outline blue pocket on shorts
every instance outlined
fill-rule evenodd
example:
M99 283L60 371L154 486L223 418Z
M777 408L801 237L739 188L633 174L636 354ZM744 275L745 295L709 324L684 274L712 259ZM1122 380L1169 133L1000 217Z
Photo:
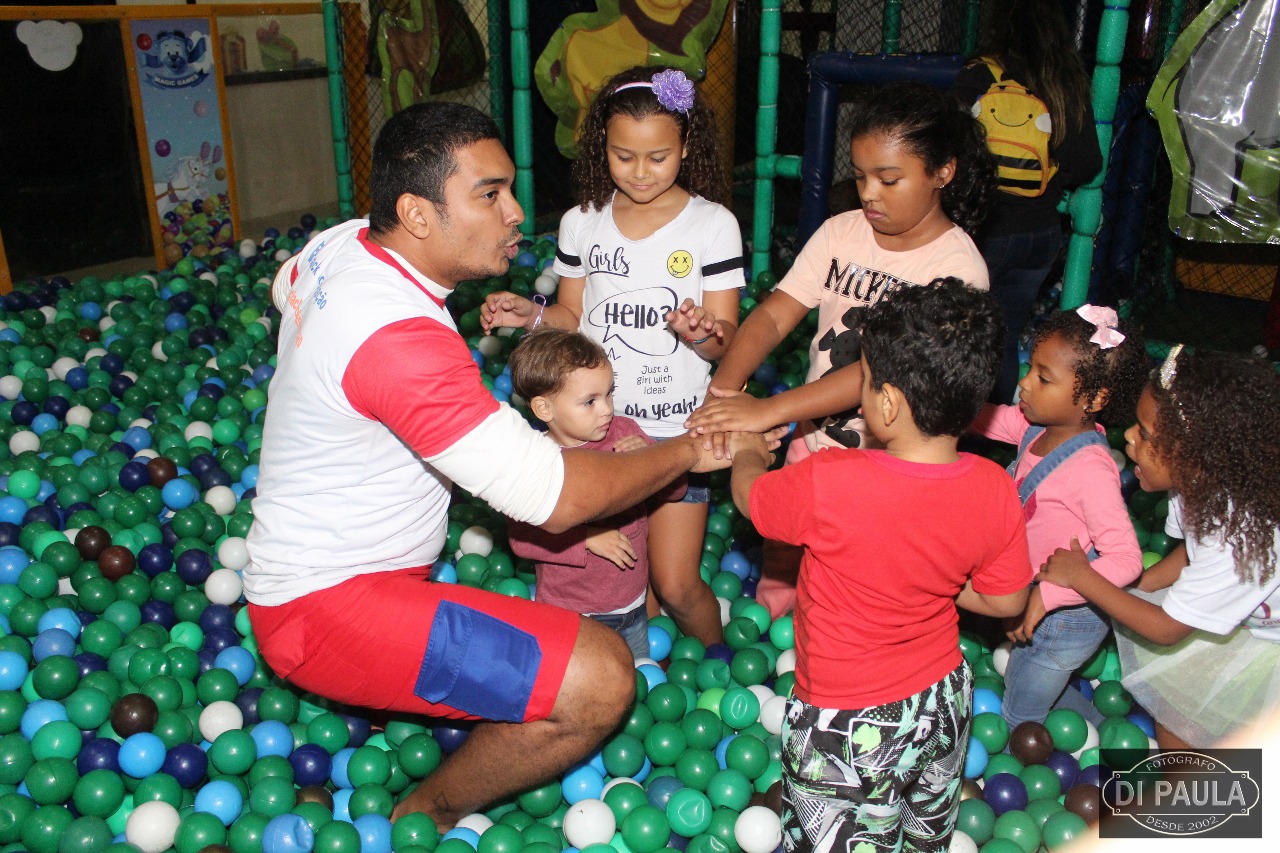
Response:
M493 617L455 602L441 601L432 622L428 645L414 690L415 695L429 702L448 705L469 714L491 720L522 722L543 656L535 636Z

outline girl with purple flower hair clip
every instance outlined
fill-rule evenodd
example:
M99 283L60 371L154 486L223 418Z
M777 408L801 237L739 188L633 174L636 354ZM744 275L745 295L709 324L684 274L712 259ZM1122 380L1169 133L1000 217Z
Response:
M619 73L602 86L582 125L574 169L579 205L562 218L554 270L560 277L557 302L541 308L519 294L491 293L482 307L481 320L486 333L497 327L536 328L543 325L580 331L604 346L614 367L616 411L635 420L650 437L661 439L684 434L683 422L705 399L712 365L725 352L737 329L739 288L745 284L743 246L738 221L722 204L725 174L717 153L714 117L682 70L658 67L637 67ZM699 571L709 499L708 483L693 475L683 502L664 504L652 512L649 537L650 579L655 595L683 632L709 645L723 639L719 603Z

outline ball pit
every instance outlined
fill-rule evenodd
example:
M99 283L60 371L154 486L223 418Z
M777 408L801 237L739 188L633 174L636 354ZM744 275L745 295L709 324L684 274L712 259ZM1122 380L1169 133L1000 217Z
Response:
M701 573L721 599L726 642L707 649L662 616L649 622L649 661L638 668L638 699L623 729L561 778L470 817L443 838L423 815L389 822L395 800L467 740L468 726L394 719L374 728L368 716L284 686L263 664L241 603L264 414L275 363L271 276L320 224L314 219L216 253L217 232L199 237L196 210L177 210L171 271L71 282L63 278L25 282L0 300L0 465L0 844L42 853L107 850L124 842L144 852L325 853L555 853L572 845L585 853L610 853L623 844L634 853L673 847L701 853L771 853L780 842L780 734L796 665L792 617L773 618L751 598L759 573L759 539L727 499L727 476L716 474ZM1011 731L1000 713L1008 646L965 633L960 648L975 672L974 722L956 843L994 853L1065 845L1098 820L1099 750L1119 756L1146 745L1151 723L1119 684L1114 647L1104 647L1077 675L1107 722L1098 730L1073 711L1056 711L1027 738ZM530 598L533 568L506 549L504 519L464 494L449 511L448 543L432 578ZM526 242L509 275L461 284L449 301L486 385L500 401L511 399L506 361L519 335L479 335L479 306L489 291L555 294L554 238ZM747 390L762 397L802 384L814 321L807 318L753 376ZM1156 559L1172 546L1161 531L1168 504L1157 496L1130 490L1130 505L1141 544ZM766 273L748 286L743 316L775 279ZM202 223L218 220L214 203Z

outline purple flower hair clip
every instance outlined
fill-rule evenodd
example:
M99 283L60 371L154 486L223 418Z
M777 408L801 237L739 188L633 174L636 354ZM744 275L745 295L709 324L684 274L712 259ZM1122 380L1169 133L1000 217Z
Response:
M694 105L695 93L694 83L679 69L670 69L655 74L651 81L639 81L625 84L613 90L613 94L634 88L648 88L652 90L660 105L665 109L675 112L688 113Z

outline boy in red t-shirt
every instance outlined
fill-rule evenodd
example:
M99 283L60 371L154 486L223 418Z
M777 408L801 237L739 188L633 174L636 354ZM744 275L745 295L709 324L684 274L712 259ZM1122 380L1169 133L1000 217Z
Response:
M955 822L971 718L972 674L959 651L957 607L1000 618L1022 612L1032 576L1021 506L1009 476L994 462L957 451L957 442L990 394L1000 360L1003 331L995 302L954 278L898 290L866 312L861 329L862 408L868 427L885 450L832 449L817 453L799 463L766 474L769 455L756 437L735 434L733 441L733 501L764 536L803 547L795 620L797 661L795 695L789 702L783 732L783 844L785 851L848 851L867 843L878 849L947 850Z

